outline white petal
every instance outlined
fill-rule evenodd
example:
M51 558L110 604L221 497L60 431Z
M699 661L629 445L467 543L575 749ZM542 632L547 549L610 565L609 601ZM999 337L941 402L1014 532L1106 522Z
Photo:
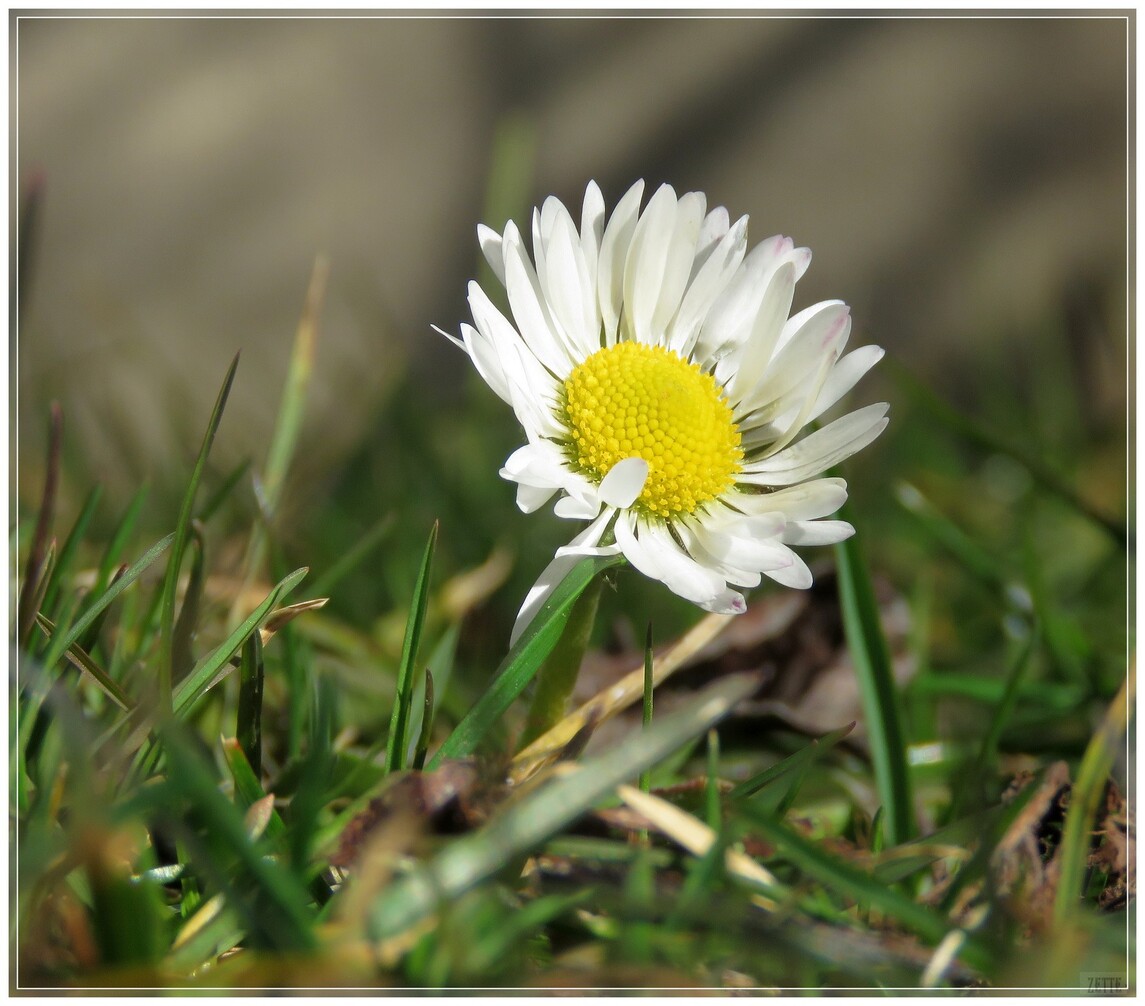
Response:
M777 545L776 548L785 550L790 561L783 565L764 571L768 577L783 585L796 589L807 589L813 584L813 577L805 562L794 552L782 545Z
M848 457L875 439L887 425L885 415L889 405L885 403L879 403L856 411L840 418L780 452L762 461L746 465L737 480L752 484L781 486L793 484L819 474Z
M511 404L512 399L504 369L493 343L480 332L470 326L463 324L462 329L463 338L460 343L472 360L479 374L489 387L503 400Z
M794 255L790 239L775 238L754 248L746 254L738 270L711 308L700 337L697 352L706 355L718 352L724 346L741 347L750 337L772 274ZM727 383L735 368L724 375L716 374L722 383Z
M617 545L598 547L598 543L614 511L606 510L568 545L558 549L553 559L545 569L527 595L514 624L510 641L511 648L554 590L581 558L591 555L617 554L620 550Z
M782 566L789 565L788 550L781 545L777 536L759 537L737 532L742 529L733 528L726 531L712 532L705 529L697 534L701 543L716 559L742 569L760 572L768 572Z
M477 230L479 244L483 255L503 287L505 283L505 271L501 236L495 231L483 224L479 224Z
M619 508L626 508L632 505L642 492L649 473L649 466L647 461L640 457L630 457L621 460L615 464L600 483L598 493L604 504Z
M582 495L567 495L558 500L554 507L554 513L563 519L592 520L600 513L601 502L597 493Z
M723 614L744 614L747 609L747 604L742 594L729 588L726 588L708 601L700 602L700 607L711 612Z
M739 357L736 373L729 388L729 398L737 404L749 396L754 397L754 392L764 381L779 335L788 316L795 289L795 265L785 261L772 275L762 299L748 338Z
M834 362L833 355L826 355L820 361L817 370L807 375L802 385L789 390L774 406L782 411L766 431L768 435L767 440L759 441L758 436L762 431L745 431L743 438L744 447L752 457L766 457L779 452L794 440L806 426L820 390ZM748 444L767 443L762 455L756 455Z
M819 518L835 512L847 500L847 484L843 478L823 478L797 484L765 494L741 493L731 493L726 498L727 503L746 514L766 514L777 511L783 513L788 521L801 521Z
M692 272L699 234L705 210L705 197L700 193L690 192L684 194L678 202L674 229L670 239L658 296L652 320L652 330L658 339L666 332L679 307Z
M808 420L815 419L833 405L855 385L884 355L882 348L877 346L864 346L842 357L836 364L827 378L821 390Z
M823 302L809 312L801 312L798 317L805 319L796 332L770 362L762 379L744 395L742 408L745 412L755 410L777 401L789 391L806 387L808 376L823 367L824 360L833 365L849 333L851 325L849 308L841 302ZM828 371L823 368L823 380Z
M517 449L506 461L500 472L501 477L531 487L565 491L569 500L562 498L554 508L558 516L580 519L590 519L596 516L600 508L598 489L582 475L570 469L562 452L549 440L541 439Z
M697 274L719 243L726 235L730 226L730 215L725 207L720 206L712 209L705 217L701 225L700 232L697 242L697 248L693 275ZM740 218L746 228L747 216Z
M523 483L518 483L516 497L517 506L524 513L532 513L547 503L557 491L555 487L540 487L527 485Z
M722 561L712 554L704 545L708 535L698 520L691 526L682 522L677 525L677 529L685 542L688 552L696 561L720 574L726 581L745 587L756 587L761 581L761 573Z
M582 207L580 238L586 267L594 285L592 293L594 303L597 303L596 281L600 250L605 221L605 205L602 193L595 181L590 181L587 186ZM600 311L598 304L594 314Z
M525 252L515 228L506 228L505 249L506 291L520 335L535 357L555 375L562 379L570 373L576 361L553 324L546 308L534 269Z
M500 368L506 380L514 370L520 377L524 377L531 372L524 370L520 362L522 355L533 356L535 362L539 363L516 329L493 304L482 288L476 282L470 282L468 289L468 301L475 324L496 356Z
M653 329L653 321L660 298L666 263L676 222L678 202L673 188L665 183L654 194L637 222L625 264L623 289L625 317L628 323L628 335L637 341L652 344L657 341L657 333Z
M733 275L710 308L704 320L695 350L696 355L702 358L711 358L725 347L739 345L756 314L765 289L766 264L762 262L758 246L746 254Z
M727 584L718 573L704 567L682 552L666 530L656 523L638 520L631 512L620 512L615 527L616 540L627 559L639 570L651 578L662 581L676 594L695 603L712 600Z
M642 180L636 182L621 199L611 216L603 234L597 269L597 288L606 345L614 345L617 339L619 319L623 308L623 297L625 266L632 237L636 226L644 184Z
M854 527L849 522L834 520L791 521L782 534L782 542L792 545L823 545L836 544L854 535Z
M707 256L705 261L690 283L670 330L670 348L684 356L690 355L694 349L701 327L713 304L736 273L746 251L746 239L747 217L742 217L723 236Z
M559 487L562 473L565 467L564 460L557 448L548 441L542 440L537 442L527 444L517 449L506 459L500 473L502 477L529 485Z
M579 237L568 215L561 206L547 241L544 289L553 318L561 328L577 360L584 359L600 347L595 284L594 277L590 279Z

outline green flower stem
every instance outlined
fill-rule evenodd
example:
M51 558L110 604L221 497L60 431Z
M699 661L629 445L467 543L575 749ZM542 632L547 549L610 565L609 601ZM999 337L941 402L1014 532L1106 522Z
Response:
M599 574L575 601L559 640L537 674L536 687L523 733L518 746L523 748L553 727L566 713L569 699L573 691L581 664L590 639L597 611L603 581Z

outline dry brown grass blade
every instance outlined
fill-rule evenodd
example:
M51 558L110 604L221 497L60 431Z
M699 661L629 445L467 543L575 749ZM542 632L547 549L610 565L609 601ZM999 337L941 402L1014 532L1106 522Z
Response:
M510 778L515 783L520 783L562 753L575 735L591 721L602 722L641 699L644 687L644 671L642 662L638 667L582 705L517 754L512 763ZM687 633L665 654L654 662L653 687L659 685L693 658L723 630L736 616L710 613Z
M275 609L269 616L260 631L261 642L264 646L281 628L300 615L311 611L318 610L325 606L330 598L316 598Z
M716 834L708 825L666 800L627 785L621 785L617 791L622 800L646 819L651 826L698 857L705 856L716 840ZM725 854L726 867L730 873L757 884L772 887L777 885L775 877L752 858L734 849L728 849ZM752 897L757 904L768 909L776 909L776 902L762 895Z

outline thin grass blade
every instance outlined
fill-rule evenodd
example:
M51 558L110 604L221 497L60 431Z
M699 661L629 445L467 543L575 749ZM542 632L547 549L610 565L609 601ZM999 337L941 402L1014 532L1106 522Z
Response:
M17 640L21 648L25 645L35 620L37 595L44 579L44 564L53 522L58 488L63 419L62 411L58 403L53 402L50 408L49 435L45 481L36 523L32 536L23 580L17 602Z
M240 912L257 945L278 950L305 951L316 945L306 891L289 871L267 855L263 843L250 841L243 813L219 791L217 783L176 721L166 721L159 731L169 767L166 782L157 788L157 797L165 801L172 825L202 848L197 858L214 861L218 880L227 886L228 902ZM207 839L186 832L188 804ZM223 866L228 860L235 865L228 869Z
M322 596L330 595L337 584L354 569L376 548L383 542L393 528L395 522L392 514L388 514L379 520L332 565L315 580L313 587L315 594Z
M642 728L647 729L652 724L654 704L654 668L653 633L652 622L647 624L644 654L643 677ZM643 792L649 792L651 788L651 772L649 768L640 774L639 787Z
M224 738L221 742L224 759L227 764L241 808L245 811L268 795L262 786L256 773L247 759L240 741L236 738ZM264 834L270 839L277 841L283 839L286 833L286 826L277 810L272 810Z
M750 824L752 830L774 845L778 855L792 863L807 875L813 877L830 890L859 903L875 908L914 932L929 943L936 945L954 928L946 918L929 908L912 900L869 874L827 853L816 843L802 836L778 820L770 813L748 802L737 805L737 813ZM984 949L976 944L967 944L966 960L977 967L985 960Z
M1089 743L1079 766L1063 828L1060 855L1061 869L1053 911L1054 925L1060 929L1071 922L1081 905L1082 883L1086 869L1094 820L1113 764L1119 753L1128 755L1123 740L1129 729L1131 712L1135 707L1135 661L1131 661L1126 678Z
M727 677L697 695L687 708L659 720L648 730L630 735L618 748L584 761L580 766L513 802L478 832L454 841L428 864L394 883L383 893L371 910L368 931L373 940L395 936L432 912L442 901L449 901L501 869L516 856L539 845L620 785L705 731L757 687L756 676Z
M236 717L236 737L256 777L261 773L262 761L262 740L261 721L264 675L264 667L260 632L251 633L243 645L239 671L239 690Z
M64 656L78 669L89 674L101 687L109 697L124 711L130 711L134 705L133 701L122 688L79 644L75 643L65 651ZM49 639L54 635L56 627L51 621L42 615L37 615L37 623Z
M738 784L729 791L728 798L734 800L744 799L751 796L788 772L797 771L806 763L831 748L854 730L857 723L853 722L847 726L824 735L798 751L748 779Z
M47 584L47 588L37 610L51 616L57 599L64 584L71 575L78 548L86 533L102 496L102 488L96 485L87 496L80 512L58 551L56 560Z
M415 748L413 763L413 768L419 771L423 769L431 737L434 717L434 686L432 673L427 666L424 676L424 690L422 720Z
M184 718L201 697L232 670L230 661L251 634L255 632L280 599L291 591L307 574L308 568L302 567L289 575L277 584L262 602L215 650L198 662L186 679L180 682L173 697L173 704L176 715Z
M840 601L848 646L858 679L880 799L886 809L887 835L890 845L897 845L908 840L913 830L912 802L904 736L900 723L897 688L869 574L855 539L851 538L836 546Z
M128 542L136 527L148 494L148 487L144 484L134 495L116 526L102 555L92 593L97 596L110 582L115 569L122 565L120 558L127 546Z
M520 782L565 750L572 739L590 724L596 725L608 719L643 697L645 690L645 669L641 665L587 701L514 757L511 776L514 782ZM713 613L705 616L676 642L674 646L654 662L652 687L657 687L689 662L724 629L735 616Z
M92 603L83 614L63 632L55 635L43 661L45 668L51 668L69 648L81 638L88 629L126 589L134 583L139 577L173 542L175 534L169 534L151 547L100 595Z
M582 559L556 588L505 658L492 684L458 725L431 759L428 766L431 771L444 760L471 754L537 672L542 662L559 640L574 603L595 576L623 561L621 556L602 556Z
M192 556L190 572L184 592L183 600L175 626L172 644L172 681L177 682L187 675L193 664L192 640L198 620L205 578L205 544L202 527L195 519L191 521L191 548Z
M404 767L408 743L407 731L415 681L415 666L428 604L430 572L440 525L435 521L430 533L414 587L405 633L389 730L385 764L387 772L401 771Z
M174 534L174 540L166 571L162 593L160 620L160 639L156 675L160 708L167 711L172 708L176 616L175 612L178 580L185 552L190 538L195 499L232 385L239 361L239 354L236 354L229 367L210 417L207 428L181 507Z

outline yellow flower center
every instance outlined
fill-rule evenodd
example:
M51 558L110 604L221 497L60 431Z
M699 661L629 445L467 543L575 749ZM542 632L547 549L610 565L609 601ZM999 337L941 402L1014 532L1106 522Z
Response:
M713 376L668 349L631 342L622 342L596 352L576 367L564 383L565 418L571 438L568 446L572 463L591 480L598 482L621 460L638 455L649 464L649 475L635 507L663 519L691 513L730 488L743 460L739 433L730 408Z

